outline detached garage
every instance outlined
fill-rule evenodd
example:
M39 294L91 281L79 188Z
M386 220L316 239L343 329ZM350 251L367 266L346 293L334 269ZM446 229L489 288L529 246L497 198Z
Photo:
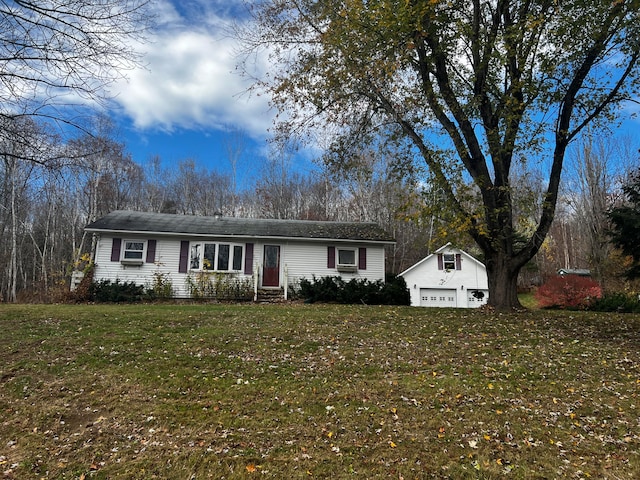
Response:
M405 280L411 294L411 306L436 307L476 308L486 304L488 299L488 283L485 266L475 258L460 249L453 247L449 243L400 274Z

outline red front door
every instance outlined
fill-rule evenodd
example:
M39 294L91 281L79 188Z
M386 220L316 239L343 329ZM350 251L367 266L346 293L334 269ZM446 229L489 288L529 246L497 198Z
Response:
M280 246L274 245L265 245L264 249L263 280L262 285L265 287L279 287L280 285L279 277L280 269Z

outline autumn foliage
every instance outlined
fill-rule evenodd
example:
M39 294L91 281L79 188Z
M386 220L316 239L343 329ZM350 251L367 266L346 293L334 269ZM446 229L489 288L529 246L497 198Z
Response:
M562 308L586 308L593 301L602 297L602 290L598 283L589 278L575 275L554 276L549 280L536 291L535 296L539 306L543 308L549 308L553 307Z

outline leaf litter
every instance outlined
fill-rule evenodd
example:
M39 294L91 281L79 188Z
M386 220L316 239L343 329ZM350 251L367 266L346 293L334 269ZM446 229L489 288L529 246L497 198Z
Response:
M6 334L0 342L2 356L0 402L3 412L0 434L0 472L4 478L236 478L258 476L268 478L349 478L355 475L372 478L640 478L638 413L640 316L541 311L504 315L494 313L388 307L308 306L116 305L104 306L2 306Z

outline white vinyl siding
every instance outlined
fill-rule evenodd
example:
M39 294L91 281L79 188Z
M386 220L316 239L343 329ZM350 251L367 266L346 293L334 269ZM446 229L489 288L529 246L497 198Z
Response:
M337 268L327 268L327 248L337 243L291 241L281 242L270 240L266 242L258 242L249 238L233 242L211 239L210 243L229 244L232 254L229 259L229 268L240 271L232 273L240 278L247 278L244 274L244 255L246 248L244 241L254 244L253 251L253 269L261 272L264 244L278 245L282 248L280 253L281 283L284 278L284 270L286 265L290 285L296 284L301 278L312 279L327 276L340 276L347 281L353 278L363 278L371 281L384 280L384 262L385 254L383 245L367 245L359 243L340 243L336 248L352 249L358 262L358 248L367 247L367 269L353 272L338 272ZM179 273L181 240L190 240L192 245L196 243L204 244L208 242L179 237L165 238L156 238L155 263L143 263L139 265L128 265L111 261L111 253L113 242L113 236L101 236L98 240L96 252L94 279L99 280L107 280L125 282L131 282L148 287L152 285L154 274L162 273L172 284L175 296L183 298L190 296L185 281L190 273ZM122 241L121 248L124 252L125 241L149 241L148 237L127 235ZM218 247L214 253L210 251L199 253L218 256ZM189 266L191 263L191 249L189 249Z
M180 241L172 239L158 239L156 243L155 263L143 263L139 265L129 265L111 261L112 237L103 236L99 238L96 248L95 269L94 276L95 280L107 280L125 282L130 282L147 287L152 285L154 274L163 273L171 282L176 296L181 297L188 296L185 284L186 275L178 273L180 246ZM125 241L122 245L123 251Z
M410 293L412 306L476 308L486 304L488 299L488 283L486 270L483 264L461 250L451 247L446 247L427 257L401 274L405 280ZM459 259L460 266L456 265Z
M339 276L348 281L353 278L362 278L374 282L385 278L385 254L383 245L367 245L367 269L359 269L352 272L338 272L338 258L336 258L336 266L328 269L327 262L327 248L331 245L324 243L313 243L291 242L283 246L282 255L282 263L287 265L290 282L304 278L311 280L314 275L318 278L329 276ZM365 246L361 244L350 244L346 243L336 246L336 257L340 249L351 249L354 253L354 257L356 264L358 259L358 248Z

